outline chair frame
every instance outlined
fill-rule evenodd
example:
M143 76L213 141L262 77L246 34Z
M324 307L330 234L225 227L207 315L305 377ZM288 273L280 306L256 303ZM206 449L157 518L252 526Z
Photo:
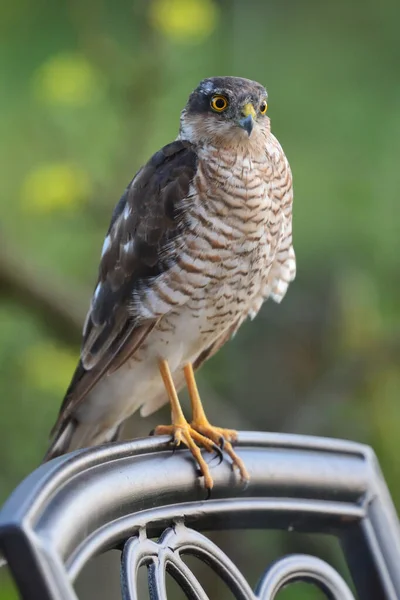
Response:
M185 554L193 554L208 564L225 582L239 600L272 600L283 586L292 581L303 580L317 584L330 599L349 600L355 596L341 576L327 563L309 555L287 555L268 567L256 591L252 591L245 579L228 557L200 532L228 529L254 528L327 533L337 536L341 544L358 597L364 600L400 600L400 529L396 512L372 448L348 441L294 435L239 432L237 452L245 462L251 478L246 489L227 459L218 464L216 458L207 454L215 484L209 500L191 456L185 448L173 451L167 437L153 437L74 452L39 467L18 486L0 511L0 546L23 598L27 600L78 600L72 583L91 557L112 548L122 549L121 586L123 600L138 600L137 571L142 564L148 566L150 597L155 600L166 599L165 573L170 572L190 599L206 600L207 596L199 582L181 558Z

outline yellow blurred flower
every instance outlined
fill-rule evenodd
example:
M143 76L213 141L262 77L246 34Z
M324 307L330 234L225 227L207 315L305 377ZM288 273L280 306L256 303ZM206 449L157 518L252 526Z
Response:
M63 104L75 106L81 106L89 103L102 92L102 84L100 76L97 71L85 57L79 54L60 54L50 57L35 73L33 79L33 88L35 96L40 100L48 104Z
M73 208L79 203L87 200L92 192L92 186L87 173L77 166L67 163L50 163L37 167L27 175L22 188L22 201L23 207L27 210L37 212L50 212L62 208Z
M43 392L54 392L61 395L66 391L77 363L78 358L76 354L65 348L53 345L44 341L30 347L23 356L23 367L30 385Z
M168 37L175 41L200 41L209 36L215 28L218 16L217 7L215 3L211 0L153 0L150 6L150 18L154 27Z

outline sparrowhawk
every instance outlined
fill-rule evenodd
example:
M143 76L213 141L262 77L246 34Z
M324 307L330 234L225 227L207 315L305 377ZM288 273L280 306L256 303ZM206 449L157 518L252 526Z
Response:
M232 448L236 432L210 425L205 415L194 378L194 371L221 348L247 318L253 318L268 297L280 302L294 277L296 266L292 242L292 177L289 165L281 146L270 130L270 120L267 115L267 91L258 83L237 77L215 77L204 79L193 92L181 114L179 134L176 140L155 153L129 184L115 208L102 250L98 279L84 327L80 360L61 407L47 459L74 449L117 439L123 422L139 408L142 416L151 414L169 400L173 424L156 427L155 434L170 434L177 445L181 442L188 446L199 465L207 488L212 488L213 479L198 446L210 451L223 447L246 481L248 476L245 466ZM185 381L191 398L192 416L190 423L184 417L177 394Z

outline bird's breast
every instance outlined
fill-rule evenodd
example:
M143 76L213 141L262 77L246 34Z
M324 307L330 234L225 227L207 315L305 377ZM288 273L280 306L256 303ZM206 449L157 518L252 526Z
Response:
M249 287L260 272L265 272L274 256L280 233L282 216L281 207L270 191L273 178L273 167L265 154L258 159L248 155L242 156L232 152L221 155L210 153L208 160L200 161L198 172L193 185L193 202L190 212L190 225L187 237L187 252L213 280L211 286L216 290L219 276L225 285L228 281L236 290Z
M176 264L170 275L183 287L189 297L186 305L197 320L200 313L202 317L200 328L203 335L225 329L248 309L249 304L263 286L276 253L281 226L280 208L269 193L272 168L266 159L257 161L249 156L226 155L222 156L211 155L207 161L201 161L191 192L191 205L188 211L187 226L184 242Z
M172 267L148 288L142 298L141 307L143 318L152 318L164 315L162 326L167 330L178 331L178 323L183 327L178 339L189 336L206 344L220 332L225 330L243 314L247 314L254 299L263 289L278 248L282 229L282 208L271 191L274 175L273 165L263 156L258 159L247 155L209 153L208 160L200 160L197 174L191 186L185 218L185 227L180 239L176 260Z

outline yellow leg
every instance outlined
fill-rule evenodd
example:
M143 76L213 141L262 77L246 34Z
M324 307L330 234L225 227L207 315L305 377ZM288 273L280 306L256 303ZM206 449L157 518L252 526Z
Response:
M201 434L215 443L220 445L232 459L233 465L239 469L242 478L245 482L249 480L249 474L243 462L234 451L231 443L237 440L237 431L216 427L210 424L206 416L202 405L194 375L193 369L191 364L187 364L184 368L184 373L191 401L192 411L192 417L191 428Z
M213 481L207 464L201 454L198 444L203 447L208 451L213 452L216 448L214 442L203 435L199 432L194 430L186 420L183 413L168 364L166 360L159 360L159 367L160 371L171 405L172 424L168 426L163 425L156 427L154 433L157 435L172 435L175 445L179 446L182 441L189 449L196 460L204 477L205 487L210 490L213 486Z

